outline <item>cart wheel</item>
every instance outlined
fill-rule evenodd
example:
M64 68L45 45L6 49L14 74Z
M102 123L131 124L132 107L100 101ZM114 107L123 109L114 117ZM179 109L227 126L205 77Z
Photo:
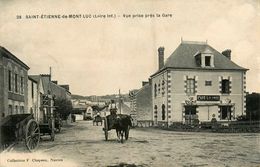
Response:
M51 137L51 141L54 141L55 137L55 134L54 129L53 129L50 135Z
M29 120L26 126L25 133L25 142L26 146L30 152L31 151L32 151L37 148L40 140L40 130L39 126L35 120L31 119L32 120Z
M130 128L130 126L128 126L127 130L125 132L125 139L128 140Z
M104 122L104 127L105 139L107 142L108 138L108 130L107 119L105 119Z

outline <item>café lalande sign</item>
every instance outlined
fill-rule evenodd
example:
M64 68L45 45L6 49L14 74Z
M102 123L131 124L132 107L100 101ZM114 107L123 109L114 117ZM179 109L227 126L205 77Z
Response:
M197 95L197 101L219 101L220 100L220 96L216 95Z

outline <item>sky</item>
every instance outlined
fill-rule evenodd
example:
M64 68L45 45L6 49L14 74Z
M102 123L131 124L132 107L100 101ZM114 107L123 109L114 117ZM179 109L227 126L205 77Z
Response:
M104 0L91 0L87 1L79 0L65 0L57 1L47 0L43 1L27 0L22 1L10 0L0 0L0 44L24 62L30 67L29 74L44 74L49 73L49 67L52 66L52 80L58 80L58 84L69 84L71 93L82 95L96 95L115 94L120 89L123 94L132 89L141 88L141 81L146 81L158 68L157 48L161 46L165 46L165 60L174 51L181 42L181 38L188 41L204 41L220 52L226 49L231 49L232 60L240 66L250 69L247 73L247 92L260 92L260 0L191 0L187 1L177 0L134 0L125 2L117 0L108 1ZM66 15L71 14L92 15L92 18L62 19L26 19L26 15ZM124 18L122 14L160 14L161 17L149 18ZM116 18L93 18L97 14L112 14ZM172 14L172 17L163 17L162 14Z

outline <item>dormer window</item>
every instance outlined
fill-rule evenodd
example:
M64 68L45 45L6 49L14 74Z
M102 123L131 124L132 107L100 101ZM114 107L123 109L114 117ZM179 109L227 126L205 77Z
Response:
M213 52L209 49L208 48L206 49L205 50L201 52L202 51L199 51L194 55L197 66L204 68L214 67L214 57Z
M211 56L205 56L205 65L206 67L210 67L211 65Z

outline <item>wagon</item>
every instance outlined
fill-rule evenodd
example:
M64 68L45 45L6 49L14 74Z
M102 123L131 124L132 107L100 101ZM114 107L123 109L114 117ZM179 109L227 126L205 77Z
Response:
M106 116L104 119L104 127L103 129L104 133L106 142L108 139L108 131L113 130L111 129L116 129L116 127L112 125L115 125L115 120L119 118L120 120L120 117L123 117L127 115L120 114L116 114L116 108L114 109L110 109L110 111L111 115ZM124 131L125 139L128 140L129 134L131 123L130 124L126 124L127 127L122 131L120 135L117 132L118 137L121 137L121 139L120 139L123 144L123 133Z
M101 123L101 127L102 126L103 121L101 116L99 115L98 115L94 117L93 122L93 126L94 126L96 122L97 127L99 122Z
M34 119L32 114L17 114L15 115L10 115L4 118L1 122L1 149L3 150L9 146L16 143L20 141L24 141L25 145L28 149L30 151L32 151L37 148L40 140L40 129L39 125L35 119Z
M40 112L42 113L39 117L39 124L41 135L41 136L48 135L50 136L51 141L54 141L55 135L55 119L55 115L53 110L55 107L53 105L53 99L51 95L43 95L43 104ZM57 126L59 123L56 124Z

